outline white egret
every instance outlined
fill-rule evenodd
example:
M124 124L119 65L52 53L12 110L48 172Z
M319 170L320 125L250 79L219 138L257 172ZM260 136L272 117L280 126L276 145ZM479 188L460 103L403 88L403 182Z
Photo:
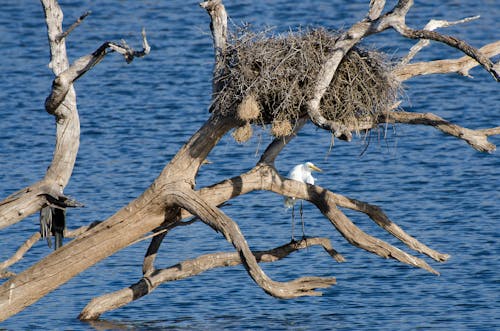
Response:
M322 170L310 162L307 162L302 164L296 165L289 173L287 177L290 179L299 181L305 183L314 185L315 179L312 175L312 171L322 172ZM292 240L294 240L295 216L294 207L296 202L296 198L292 197L284 197L284 205L288 208L292 208ZM303 216L303 209L302 200L300 200L300 212L302 227L303 237L305 237L305 228Z

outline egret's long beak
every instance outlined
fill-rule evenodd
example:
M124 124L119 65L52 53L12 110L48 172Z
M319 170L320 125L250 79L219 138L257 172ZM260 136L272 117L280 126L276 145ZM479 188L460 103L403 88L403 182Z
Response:
M321 169L316 166L312 164L309 166L312 170L319 172L322 172L322 169Z

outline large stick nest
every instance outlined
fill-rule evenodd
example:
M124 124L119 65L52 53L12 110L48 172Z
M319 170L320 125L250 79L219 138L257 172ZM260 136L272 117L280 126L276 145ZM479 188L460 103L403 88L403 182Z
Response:
M243 141L251 137L251 127L248 123L261 125L272 124L271 132L274 136L281 137L290 133L298 119L307 114L306 101L312 97L316 78L321 68L333 49L339 34L322 29L314 29L270 37L264 33L256 33L244 31L232 37L226 50L222 55L223 68L216 73L215 84L221 88L214 96L212 110L227 115L233 115L245 123L234 134L236 140ZM366 121L375 118L374 114L386 110L393 105L398 95L399 85L391 74L391 65L382 53L354 47L344 58L337 70L328 90L324 94L320 106L322 115L327 119L355 128L360 120Z

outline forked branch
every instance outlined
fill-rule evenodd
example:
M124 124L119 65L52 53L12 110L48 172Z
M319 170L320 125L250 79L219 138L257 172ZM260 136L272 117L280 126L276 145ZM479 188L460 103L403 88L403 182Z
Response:
M205 223L218 232L221 232L230 243L234 246L238 253L244 266L251 277L266 293L278 298L292 298L309 295L322 295L314 289L328 287L335 282L335 278L313 277L304 277L288 282L280 282L274 281L267 276L259 266L255 257L249 247L237 224L220 210L210 205L194 192L190 193L179 191L174 197L175 202L181 207L198 216Z
M366 214L380 226L400 240L412 249L425 254L440 262L447 260L448 256L431 249L408 234L388 218L380 208L336 194L318 186L313 186L281 177L272 166L260 164L247 173L224 181L210 187L204 188L199 191L200 196L209 203L219 205L235 197L257 190L268 190L282 195L294 197L312 202L322 211L349 243L385 258L390 257L402 262L424 269L437 274L425 261L410 255L382 241L367 234L360 229L339 210L337 206L352 209ZM182 211L182 218L189 217L189 213Z
M45 105L47 112L57 115L57 110L62 102L73 83L100 62L101 62L106 55L114 51L124 56L127 63L130 63L134 58L146 56L150 51L150 47L147 41L145 30L143 28L142 32L143 50L137 51L128 46L124 40L121 44L110 42L105 42L95 51L91 54L82 57L75 61L72 65L57 76L54 80L52 86L52 92L46 100Z

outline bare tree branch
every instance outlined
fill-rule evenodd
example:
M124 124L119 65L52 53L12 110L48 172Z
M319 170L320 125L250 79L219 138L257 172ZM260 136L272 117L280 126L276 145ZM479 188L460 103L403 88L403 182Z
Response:
M412 249L428 256L439 262L444 262L450 257L449 255L440 253L430 248L409 235L396 224L390 220L380 207L361 201L343 196L335 193L331 193L331 197L339 207L342 207L362 212L369 216L375 223L398 239Z
M92 299L86 306L79 315L79 319L84 320L93 320L99 318L103 313L123 306L150 293L160 285L166 282L183 279L194 276L211 269L238 265L242 263L240 256L237 252L231 252L223 253L222 252L203 255L191 260L187 260L167 268L155 270L144 277L139 281L129 287ZM287 257L289 254L298 250L317 245L322 246L326 252L339 262L343 262L344 258L337 252L333 249L329 240L325 238L307 238L307 240L289 243L271 250L252 252L258 262L273 262ZM331 285L336 284L332 281Z
M187 210L194 215L198 215L203 222L210 226L215 230L222 233L226 239L235 247L248 273L255 282L267 293L278 298L292 298L309 295L322 295L314 289L328 287L335 281L331 278L315 277L304 277L288 282L280 282L274 281L267 276L259 266L237 224L217 208L210 206L194 192L188 193L184 191L179 191L173 195L177 205Z
M427 62L419 62L396 67L393 73L400 81L404 81L413 77L421 75L435 74L456 73L461 75L470 77L469 71L473 68L480 64L469 56L463 56L463 57L456 59L439 60ZM500 54L500 41L497 41L484 46L479 51L487 57L491 58Z
M395 29L404 36L413 39L425 39L432 40L444 43L460 50L467 55L475 60L489 72L495 79L498 83L500 81L500 77L498 72L496 70L493 63L490 59L475 48L469 45L465 42L455 37L451 36L443 35L434 31L420 30L415 30L410 28L406 26L397 26Z
M475 149L479 151L492 153L496 150L496 146L487 140L488 136L492 135L499 134L498 127L489 129L475 130L468 129L451 123L432 113L414 113L398 111L399 112L389 112L380 115L379 123L399 123L425 125L429 125L435 127L445 133L456 137L465 141Z
M150 50L144 29L142 33L143 39L143 50L135 51L125 44L121 45L114 43L106 42L93 53L82 57L69 66L68 63L62 30L62 11L55 0L43 0L51 51L51 66L56 76L53 82L51 92L45 102L46 111L56 117L56 145L53 160L42 180L13 194L0 202L0 229L13 224L36 212L54 201L60 201L61 208L80 206L81 204L73 202L63 195L63 191L69 180L74 166L79 145L80 126L76 102L76 96L73 86L74 81L80 77L101 61L106 54L108 48L123 55L128 63L135 57L141 57L147 55Z
M1 263L0 264L0 271L6 269L17 262L22 259L24 255L41 237L40 233L36 231L36 233L32 235L29 239L24 242L14 254L12 257Z
M292 298L307 295L319 295L316 289L328 287L335 283L335 278L305 277L287 282L278 282L269 278L258 265L261 260L281 258L293 251L314 244L321 244L330 255L339 261L343 259L328 243L315 243L320 238L308 238L305 242L291 243L260 255L251 251L237 224L216 206L234 197L256 190L266 190L312 202L349 243L385 258L389 258L439 274L424 261L364 232L351 221L338 207L354 209L368 215L374 222L415 251L425 254L438 261L444 261L450 256L435 251L410 236L388 218L379 207L333 193L326 189L283 178L272 165L276 157L307 120L301 119L292 135L271 143L262 156L259 164L249 172L194 192L196 174L209 153L227 132L238 125L238 118L213 114L179 151L158 177L144 193L97 226L79 229L73 232L77 238L0 286L0 321L13 315L94 264L121 249L143 239L151 231L156 232L143 262L143 279L132 287L97 299L88 310L82 312L81 318L95 318L105 311L127 303L150 292L162 282L190 276L216 267L242 263L253 280L267 293L280 298ZM73 83L112 50L122 54L128 62L149 52L149 46L143 29L143 51L133 51L127 44L105 43L94 53L83 57L70 66L66 57L64 39L67 33L62 32L62 13L55 0L42 0L46 13L51 52L51 65L56 75L52 92L46 103L46 110L57 117L58 143L53 162L44 180L26 189L20 190L0 203L0 228L5 225L4 221L23 217L46 205L70 204L71 200L63 196L63 190L69 179L78 147L79 126ZM429 31L412 29L406 26L404 18L413 4L411 0L400 0L387 14L382 14L386 3L382 0L371 0L367 18L355 24L342 35L318 75L314 92L306 103L307 113L314 124L331 131L337 136L349 140L353 129L326 119L320 114L319 107L324 92L330 84L339 64L350 49L366 36L391 28L410 38L437 40L459 49L477 61L498 80L497 69L488 58L487 51L478 51L461 40ZM179 226L179 220L194 215L220 233L235 247L236 252L207 255L166 269L155 270L154 262L163 238L170 227ZM377 117L378 124L391 122L432 125L445 132L465 140L475 148L486 152L495 149L485 137L499 133L500 128L470 130L451 124L432 114L415 114L389 111ZM220 58L227 41L227 16L221 0L207 0L200 5L210 14L215 54L214 93L220 90L218 77L223 73ZM62 129L70 131L71 136L58 137ZM406 77L402 68L398 68L399 77Z
M213 101L217 97L217 93L222 90L223 86L221 77L223 77L225 72L225 67L223 61L223 55L227 46L227 14L224 6L221 0L208 0L200 3L200 6L206 10L209 15L211 20L210 27L213 39L214 55L215 60L214 62L212 86L212 97Z
M299 119L296 124L291 134L285 137L279 138L275 138L269 145L261 156L261 157L258 163L265 163L271 165L273 165L276 158L282 150L297 134L303 127L307 123L308 119L307 117L302 117L304 118Z
M64 198L63 191L68 182L72 172L78 150L80 130L79 119L76 103L76 97L74 89L71 85L63 96L64 103L57 109L50 110L56 115L56 143L53 158L44 178L40 181L11 195L0 203L0 229L13 224L36 212L48 204L47 197L49 196L56 200ZM62 11L56 0L42 0L48 33L51 58L50 66L56 76L66 70L69 66L64 42L58 42L57 38L62 32Z
M105 42L95 51L91 54L82 57L75 61L71 66L56 77L53 82L52 88L52 92L46 100L45 105L47 112L58 115L56 112L73 83L100 62L109 53L108 50L109 49L123 55L127 63L129 63L136 57L142 57L150 53L150 47L147 40L144 28L142 32L143 42L143 49L140 51L136 51L129 47L125 41L122 41L122 45L111 42Z
M206 188L200 189L199 194L205 201L218 205L232 198L257 190L268 190L282 195L294 197L312 202L321 210L336 227L349 243L383 257L392 257L401 262L416 266L437 274L437 272L420 259L412 256L388 244L365 233L355 225L342 213L337 209L336 205L365 213L380 226L400 240L412 249L425 254L440 262L444 261L450 256L438 252L431 249L406 233L386 216L379 207L371 205L333 193L323 188L302 183L281 177L272 166L260 164L249 172ZM182 218L188 217L189 213L182 211Z
M82 15L65 31L61 33L56 37L56 41L59 42L63 39L67 37L74 29L80 25L87 16L91 14L91 11L87 11Z
M460 20L454 21L439 20L431 19L427 25L422 29L425 30L432 31L438 28L447 27L463 23L466 23L479 18L481 16L475 16L471 17L468 17ZM412 47L407 55L400 61L399 66L404 66L408 64L420 50L429 45L431 41L424 39L420 39L417 44Z

